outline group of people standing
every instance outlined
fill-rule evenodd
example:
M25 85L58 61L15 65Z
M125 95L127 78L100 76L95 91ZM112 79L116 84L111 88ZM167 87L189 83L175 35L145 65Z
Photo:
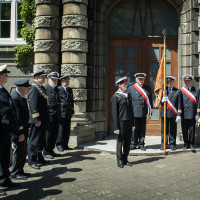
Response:
M138 73L134 75L136 83L128 84L127 77L120 78L116 83L118 86L118 90L113 95L111 100L112 106L112 113L114 125L114 133L118 135L117 140L117 151L116 149L117 163L118 167L122 168L126 165L131 166L131 164L127 158L130 150L139 149L146 152L145 143L146 120L150 118L152 114L153 103L152 99L152 95L150 87L144 84L146 75L145 73ZM177 123L181 123L184 145L183 149L194 149L195 137L195 123L199 120L200 112L200 90L192 85L194 77L191 75L184 75L182 78L184 85L182 88L178 89L174 87L176 78L172 76L166 76L167 87L166 88L166 95L163 94L161 101L161 107L160 111L161 121L161 145L160 149L164 150L164 102L166 102L166 147L176 151Z
M10 179L27 179L30 175L29 173L25 173L23 169L25 164L27 153L28 151L28 162L29 166L35 169L40 169L41 166L50 162L44 158L51 159L59 155L54 152L54 148L56 147L58 151L62 152L70 149L68 145L70 133L71 119L74 113L74 106L72 89L69 86L70 79L68 75L60 77L58 72L52 72L47 75L43 69L38 71L33 74L34 81L31 86L29 83L29 79L22 79L18 80L14 83L16 86L16 91L11 94L3 87L7 80L9 71L7 69L7 65L2 65L0 68L0 187L15 187L19 185L18 183L13 183ZM12 160L12 172L9 171L10 161L10 152L11 142L13 147ZM0 188L0 196L6 195L6 192ZM46 87L42 86L46 81L46 76L48 78ZM58 87L58 81L61 80L61 86Z

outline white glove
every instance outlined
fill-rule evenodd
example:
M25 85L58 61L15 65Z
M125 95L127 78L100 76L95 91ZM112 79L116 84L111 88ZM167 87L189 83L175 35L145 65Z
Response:
M168 97L167 96L162 98L162 103L167 102L168 101Z
M115 130L114 133L115 134L119 135L120 131L119 130Z
M133 132L135 130L135 126L133 126L132 129Z
M198 121L199 117L199 115L196 115L195 118L196 121Z
M176 118L176 122L179 123L181 123L181 116L177 116Z

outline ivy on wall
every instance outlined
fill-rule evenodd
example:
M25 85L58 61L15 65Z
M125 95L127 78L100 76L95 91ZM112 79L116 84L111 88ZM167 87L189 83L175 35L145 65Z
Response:
M23 24L20 34L21 32L21 36L26 39L26 43L28 44L17 45L19 46L14 47L16 51L15 56L15 60L18 66L20 67L24 67L25 65L25 61L26 57L31 56L33 56L34 44L35 34L34 19L36 14L36 10L35 1L33 0L23 0L21 7L21 11L20 13L23 23Z

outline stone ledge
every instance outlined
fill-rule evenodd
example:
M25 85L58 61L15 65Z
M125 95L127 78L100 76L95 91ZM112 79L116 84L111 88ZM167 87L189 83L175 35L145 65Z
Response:
M88 29L88 18L86 16L80 15L65 15L67 16L63 16L62 19L62 28L71 27L76 27Z
M61 72L62 74L66 74L74 76L87 76L87 65L81 64L62 64L61 67Z
M56 17L48 16L39 16L35 18L35 26L36 30L38 28L44 28L59 29L60 27L60 18Z
M58 41L52 40L36 40L34 44L34 52L53 52L58 53L60 49L60 43Z
M88 5L88 0L62 0L62 4L73 3L79 3L83 4Z
M35 3L36 5L43 4L58 5L60 5L60 0L35 0Z
M68 39L66 40L62 40L62 44L61 51L64 52L72 52L70 51L77 52L82 52L87 53L88 51L88 44L86 40L72 39Z

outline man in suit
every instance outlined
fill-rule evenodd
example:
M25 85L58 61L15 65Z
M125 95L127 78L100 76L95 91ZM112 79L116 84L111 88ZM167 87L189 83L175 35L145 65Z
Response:
M11 72L7 70L7 65L4 65L0 66L0 186L3 187L14 187L20 185L16 183L13 183L9 177L10 175L9 169L10 159L11 138L14 140L20 140L18 133L17 116L16 109L13 101L10 95L6 89L5 90L4 85L7 81L8 76L7 74ZM6 192L1 189L0 190L0 196L6 195Z
M60 118L60 108L59 91L57 85L58 85L59 73L57 72L52 72L47 76L48 79L48 83L45 88L46 90L46 92L49 98L49 108L50 120L47 127L46 136L45 149L44 147L43 155L46 157L44 158L53 159L55 155L56 156L55 152L53 150L55 147L56 140L58 135L59 122Z
M27 179L27 174L26 172L25 174L23 169L25 164L27 152L27 142L29 123L29 111L27 102L26 97L27 94L31 85L29 83L29 79L21 79L13 83L16 85L16 91L11 95L15 105L17 112L18 131L19 137L21 139L20 143L17 139L12 139L13 148L12 165L11 178L20 179Z
M132 100L133 112L134 119L135 129L132 133L131 146L131 150L133 150L137 147L143 151L147 150L144 146L145 135L146 129L146 119L150 117L152 113L151 108L152 110L152 96L150 87L146 85L144 85L146 74L144 73L138 73L134 75L136 79L136 83L128 87L128 91L131 95Z
M177 122L181 121L182 131L184 143L184 149L194 149L195 137L195 124L198 119L199 119L200 109L199 97L200 93L198 89L193 86L193 81L194 77L191 75L185 75L181 78L184 82L184 86L179 90L178 103L178 113Z
M117 140L116 154L117 158L117 163L118 167L123 168L125 164L126 165L128 166L132 166L133 165L129 162L127 158L129 153L131 140L131 136L133 123L132 108L132 102L130 94L127 93L128 84L127 80L127 76L119 79L116 83L118 85L118 89L113 95L111 99L112 107L112 114L114 125L114 133L118 135Z
M167 85L166 90L166 96L162 98L160 117L161 115L161 150L164 150L164 102L166 102L166 148L168 145L168 141L169 143L169 148L173 150L176 150L176 142L177 128L176 117L178 113L177 108L178 110L178 89L174 87L174 85L176 78L172 76L166 76ZM170 133L169 131L170 129Z
M73 118L74 111L74 107L73 94L72 90L69 86L70 77L67 75L60 78L61 82L61 86L59 88L60 99L61 111L61 117L59 125L59 131L56 143L57 150L62 152L62 151L70 149L68 145L70 133L71 121L72 116Z
M42 152L44 148L45 144L46 128L49 121L48 97L46 94L46 91L43 85L45 82L46 75L43 69L40 70L34 73L34 81L32 85L28 94L28 100L30 112L30 118L31 128L28 146L28 162L29 166L35 169L40 169L40 165L48 163L44 159Z

